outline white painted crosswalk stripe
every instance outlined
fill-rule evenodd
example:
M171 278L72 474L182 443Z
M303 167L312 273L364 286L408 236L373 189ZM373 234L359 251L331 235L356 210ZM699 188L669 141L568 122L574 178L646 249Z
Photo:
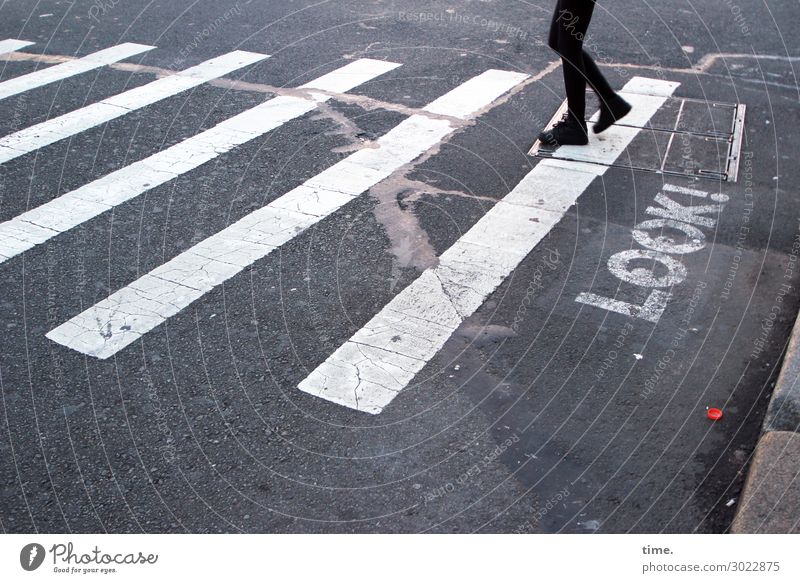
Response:
M90 54L84 57L35 71L0 83L0 99L4 99L20 93L58 81L105 66L153 49L153 46L131 43L125 43Z
M3 54L16 51L22 48L36 44L33 42L15 39L5 39L0 41L0 54Z
M208 238L48 333L47 338L83 353L107 359L225 281L297 236L425 152L456 129L450 120L432 118L425 115L412 115L379 139L376 148L368 148L354 153L263 208L253 212L220 232ZM460 118L480 110L528 77L522 73L490 71L478 77L485 89L477 93L469 82L455 89L445 97L460 105L456 112Z
M488 107L494 100L527 77L503 70L491 69L465 82L456 89L445 94L423 108L426 112L460 118L465 118L478 114L481 107Z
M110 97L101 101L0 138L0 163L6 162L50 144L75 135L81 132L125 115L133 111L152 104L267 58L267 55L242 51L233 51L172 75Z
M300 390L347 407L373 414L380 413L413 379L440 349L467 317L473 314L558 222L597 176L604 174L608 167L602 165L558 160L543 160L519 184L440 257L438 265L425 271L420 277L394 298L373 318L299 384ZM633 77L623 90L634 107L628 118L631 125L644 126L677 87L677 83ZM589 146L561 148L563 155L604 164L612 163L634 139L639 129L614 125L599 139L593 136Z
M59 234L77 226L149 190L167 182L231 150L313 110L319 102L329 99L328 95L314 93L313 99L290 96L276 97L220 123L214 127L151 156L107 175L16 217L0 225L0 263L5 261ZM345 92L399 66L399 64L369 59L359 59L300 88L330 92Z

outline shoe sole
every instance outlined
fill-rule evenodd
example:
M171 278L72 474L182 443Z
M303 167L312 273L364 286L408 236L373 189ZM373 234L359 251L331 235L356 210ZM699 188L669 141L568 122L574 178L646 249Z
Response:
M588 141L578 143L578 142L569 143L563 144L565 143L560 143L553 141L554 142L546 141L540 141L541 144L548 147L555 148L562 146L567 146L574 145L579 146L588 145Z
M537 138L541 145L552 147L559 147L563 145L589 145L588 135L586 141L582 142L576 142L564 144L559 142L555 140L543 138L541 135Z

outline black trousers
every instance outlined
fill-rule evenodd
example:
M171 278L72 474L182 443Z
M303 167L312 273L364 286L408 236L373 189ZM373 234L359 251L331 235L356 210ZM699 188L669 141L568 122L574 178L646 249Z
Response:
M587 82L598 96L602 103L614 97L615 93L590 56L582 47L595 5L595 0L558 0L551 25L548 45L561 56L568 105L571 115L580 120L585 120L585 94Z

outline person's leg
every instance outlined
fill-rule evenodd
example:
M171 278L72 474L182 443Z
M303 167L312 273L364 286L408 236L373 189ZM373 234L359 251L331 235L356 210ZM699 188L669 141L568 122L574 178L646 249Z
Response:
M603 94L598 93L600 104L600 114L598 119L593 126L594 133L600 133L627 115L631 109L631 105L617 93L612 91L608 97Z
M585 119L585 101L586 79L584 69L582 43L590 20L594 0L558 0L551 24L549 39L549 46L561 56L564 80L568 106L568 112L563 119L550 129L539 134L540 142L553 146L568 145L584 145L588 143L588 137Z
M583 49L583 60L584 72L589 85L597 95L601 103L611 100L617 95L606 79L589 54Z
M583 43L591 18L594 7L594 0L558 0L551 27L549 39L549 44L562 58L564 81L569 110L572 118L582 123L585 118L585 92L588 77L584 57ZM593 73L600 74L590 57L588 63ZM600 86L604 89L603 84L607 86L607 82L599 74Z
M595 0L558 0L551 25L548 45L561 56L569 113L564 122L549 132L544 132L538 137L544 142L568 144L584 144L589 140L581 135L581 129L585 134L585 91L587 83L598 96L600 103L600 116L594 127L595 133L600 133L626 115L632 107L613 90L591 57L583 48L583 43L594 10Z
M575 116L585 116L585 88L587 81L600 100L600 116L593 129L595 133L600 133L629 113L631 106L613 90L593 60L583 48L583 43L593 12L595 0L559 0L559 16L561 25L558 29L558 45L563 61L565 52L574 63L575 67L564 66L565 83L569 105ZM563 17L568 14L573 20L567 20ZM580 49L580 56L573 56ZM576 77L581 74L581 81ZM573 41L578 41L579 46ZM581 92L580 98L577 91Z

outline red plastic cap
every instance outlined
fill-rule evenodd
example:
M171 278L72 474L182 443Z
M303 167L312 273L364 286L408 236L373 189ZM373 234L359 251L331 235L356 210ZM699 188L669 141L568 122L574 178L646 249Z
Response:
M707 412L708 418L713 421L718 421L723 417L723 413L720 409L716 408L709 408Z

